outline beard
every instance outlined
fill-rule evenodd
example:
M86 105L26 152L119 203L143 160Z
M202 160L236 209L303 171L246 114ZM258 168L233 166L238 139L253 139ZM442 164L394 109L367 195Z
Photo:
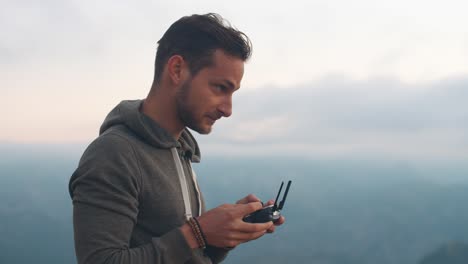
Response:
M190 105L189 98L190 91L192 90L192 84L191 86L192 79L189 79L183 84L178 93L176 97L176 107L179 119L181 120L185 127L187 127L201 134L207 134L211 132L211 127L202 127L202 120L197 120L193 110L194 106Z

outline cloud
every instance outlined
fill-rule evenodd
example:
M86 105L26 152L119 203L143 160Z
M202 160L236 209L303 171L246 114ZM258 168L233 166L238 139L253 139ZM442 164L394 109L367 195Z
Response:
M213 136L200 138L210 151L236 154L247 153L261 153L262 149L269 153L293 155L325 156L336 157L345 156L366 157L379 156L398 159L468 159L468 89L468 78L455 78L415 85L405 83L390 79L376 79L360 81L334 76L297 87L281 88L266 88L241 92L234 101L234 114L230 119L218 121L214 129Z
M468 97L466 77L436 80L457 74L466 74L467 43L465 5L458 0L443 4L424 2L425 8L421 11L419 2L408 5L408 1L393 1L384 5L367 0L354 2L344 1L298 1L293 4L269 4L269 12L259 12L265 4L258 1L227 4L219 1L97 1L21 0L3 2L0 11L0 26L3 36L0 46L0 72L2 99L1 111L9 114L4 117L0 140L38 142L88 141L93 138L104 116L119 100L145 97L151 84L156 42L172 22L184 15L195 13L218 12L251 37L254 45L254 56L248 64L243 84L256 90L242 90L236 98L233 118L217 122L213 135L200 138L216 151L252 150L290 153L299 152L309 155L337 155L359 153L401 156L466 157L467 111L464 103ZM352 79L337 75L326 75L338 72L356 79ZM395 76L380 79L374 76ZM411 80L411 84L397 80Z
M264 140L273 139L280 137L288 133L291 129L291 122L289 122L288 116L284 115L282 116L281 115L277 116L267 117L260 120L249 120L242 122L242 124L233 128L234 130L230 134L233 136L232 141L247 143L256 142L260 139Z

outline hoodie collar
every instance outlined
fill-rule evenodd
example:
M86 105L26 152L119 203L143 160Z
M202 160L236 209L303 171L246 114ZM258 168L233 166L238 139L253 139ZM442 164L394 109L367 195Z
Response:
M142 114L139 110L144 100L127 100L120 103L108 114L100 128L100 135L115 125L124 125L147 143L158 148L168 149L176 147L183 156L190 159L193 162L200 162L200 150L196 141L196 140L186 127L178 141L174 139L170 133L163 128L155 121L143 113Z

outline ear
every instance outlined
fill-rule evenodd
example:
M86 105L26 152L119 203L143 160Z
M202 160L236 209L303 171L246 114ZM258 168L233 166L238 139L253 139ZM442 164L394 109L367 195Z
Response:
M168 76L173 83L177 85L183 83L184 81L188 76L187 74L189 73L188 65L181 55L172 55L168 60L167 64L167 68Z

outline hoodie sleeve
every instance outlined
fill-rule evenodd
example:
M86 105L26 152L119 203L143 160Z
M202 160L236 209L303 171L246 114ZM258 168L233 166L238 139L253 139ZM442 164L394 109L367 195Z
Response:
M140 190L140 181L141 177L138 164L132 147L126 140L117 135L108 134L100 137L90 145L81 158L79 166L70 179L69 189L73 202L73 216L75 248L78 264L111 263L134 263L145 264L184 263L192 257L192 251L178 227L159 237L152 238L152 242L131 249L129 243L132 231L137 220L138 210L138 198Z
M230 250L230 249L221 248L208 245L206 249L205 248L205 253L209 256L213 263L221 263L227 256Z

